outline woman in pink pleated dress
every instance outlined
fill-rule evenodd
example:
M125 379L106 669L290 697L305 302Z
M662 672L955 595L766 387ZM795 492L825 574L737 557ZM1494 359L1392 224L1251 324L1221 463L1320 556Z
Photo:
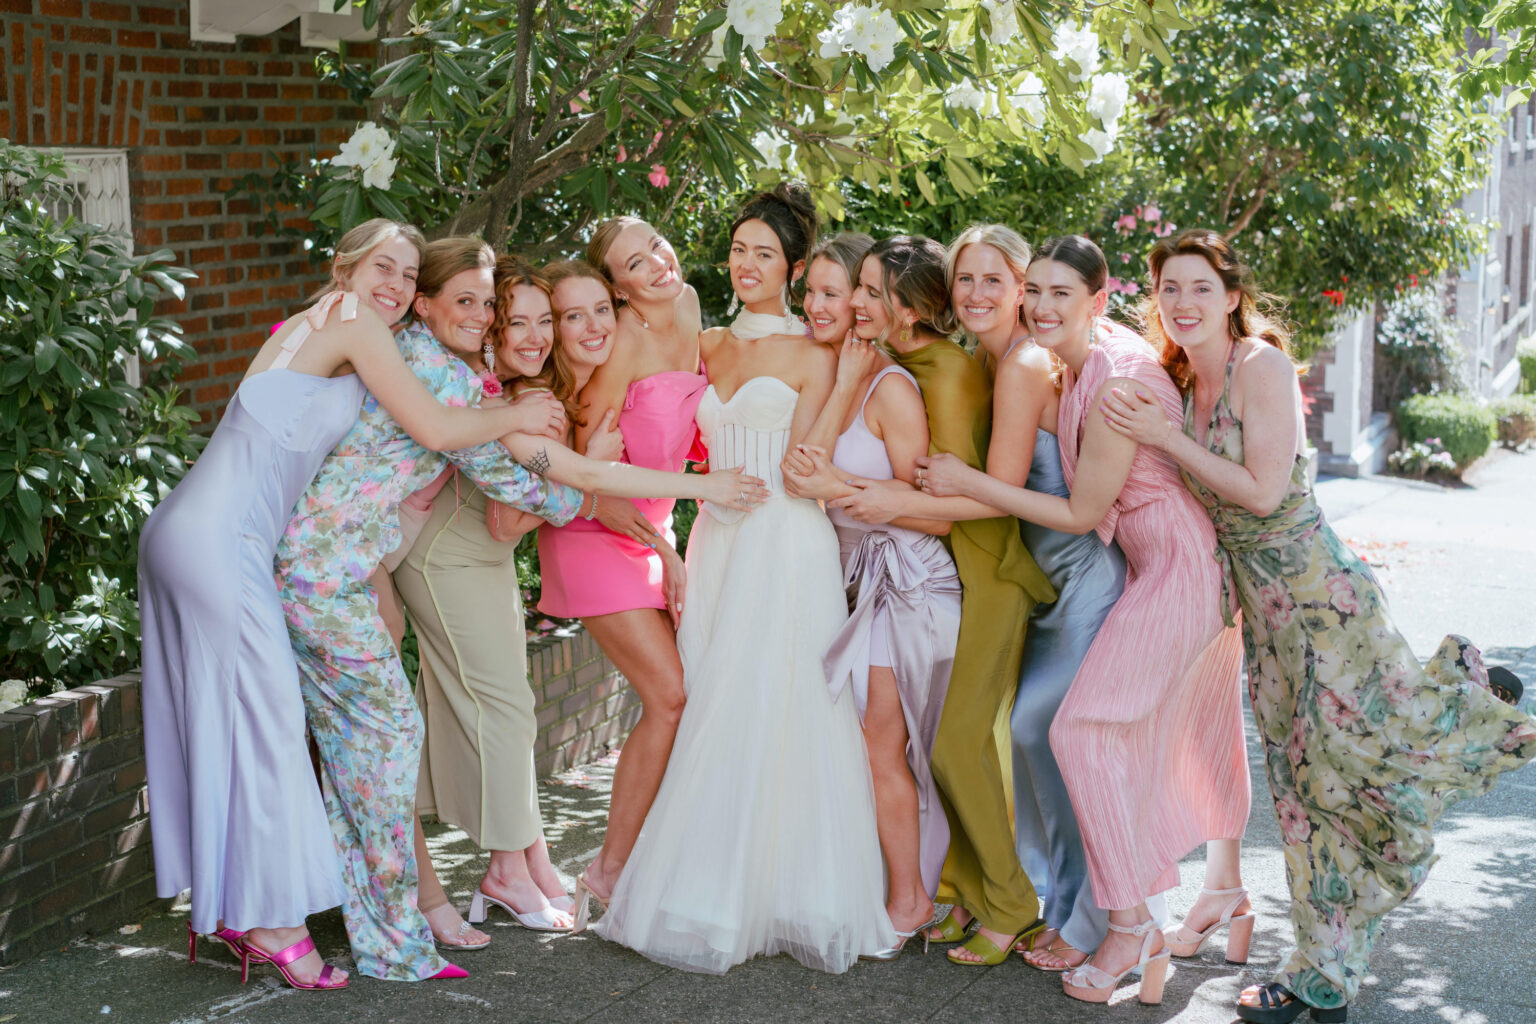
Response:
M601 499L594 517L541 529L539 547L543 586L539 609L546 614L578 619L641 697L642 711L620 754L613 781L608 828L601 851L583 874L583 888L603 902L612 892L665 772L685 700L675 629L681 613L685 578L672 529L673 500ZM697 294L685 283L673 248L652 226L634 217L616 217L599 226L589 243L586 262L606 277L620 303L610 354L581 391L575 438L577 450L584 451L595 429L614 416L624 441L623 462L677 472L696 447L695 412L708 382L700 372L699 338L702 325Z
M1083 1001L1106 1002L1121 979L1140 968L1142 1003L1160 1003L1170 950L1146 906L1147 898L1178 884L1177 860L1201 844L1208 843L1206 891L1189 916L1190 929L1211 934L1222 921L1230 923L1228 958L1245 961L1252 922L1238 872L1238 850L1249 813L1250 793L1238 684L1242 653L1239 632L1223 624L1221 582L1211 521L1183 486L1174 463L1159 450L1139 445L1108 427L1098 404L1114 387L1155 395L1173 417L1181 408L1180 396L1149 343L1103 316L1107 267L1098 246L1081 236L1066 236L1041 245L1027 272L1024 312L1034 340L1062 363L1057 431L1068 498L1013 487L941 454L922 461L921 480L930 494L963 494L1047 527L1118 541L1128 562L1127 586L1094 640L1050 730L1050 739L1081 828L1095 901L1109 911L1109 934L1089 961L1063 975L1065 994Z

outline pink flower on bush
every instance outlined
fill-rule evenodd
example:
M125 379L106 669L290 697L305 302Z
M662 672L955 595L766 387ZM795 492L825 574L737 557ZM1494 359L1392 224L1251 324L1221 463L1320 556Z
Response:
M663 164L657 163L652 165L652 168L648 177L649 182L656 188L664 188L669 184L670 180L666 170Z
M1162 226L1154 232L1155 236L1161 238L1169 236L1176 230L1175 225L1171 222L1163 222Z
M1155 205L1150 205L1144 208L1142 216L1144 220L1150 223L1155 223L1161 219L1161 210Z
M1137 217L1133 214L1126 214L1117 219L1114 223L1114 227L1122 234L1129 234L1134 230L1137 224Z
M627 161L627 152L624 145L620 144L617 153L617 162L622 163Z
M1120 253L1120 259L1123 264L1129 264L1131 261L1131 255L1128 253Z

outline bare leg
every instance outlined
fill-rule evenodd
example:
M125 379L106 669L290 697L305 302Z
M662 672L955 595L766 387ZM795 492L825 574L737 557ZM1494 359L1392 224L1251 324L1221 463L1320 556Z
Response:
M479 887L486 894L511 906L523 914L541 914L550 918L557 928L568 928L572 922L569 913L552 908L546 895L532 877L526 850L510 851L496 850L490 852L490 862Z
M643 704L641 717L622 749L613 780L608 826L602 849L586 873L599 897L608 897L631 851L663 778L685 702L682 668L672 625L664 610L636 609L581 620L605 653L635 689Z
M1226 890L1242 888L1240 863L1241 839L1212 840L1207 843L1207 861L1204 880L1204 890ZM1185 919L1183 926L1195 933L1202 932L1220 919L1223 910L1231 904L1234 896L1214 896L1202 894L1193 905ZM1240 914L1248 912L1249 905L1246 898L1233 913Z
M1144 938L1111 930L1091 957L1093 964L1113 975L1120 973L1138 962ZM1110 923L1129 927L1134 927L1151 919L1151 913L1144 903L1125 910L1111 910L1108 915ZM1154 942L1150 952L1155 955L1163 949L1164 943L1160 938Z
M889 874L887 912L895 930L906 933L928 922L934 909L921 878L919 813L916 787L906 760L908 734L894 675L890 667L869 667L868 700L863 724L873 782L878 834Z
M478 945L489 940L489 936L473 927L465 928L464 919L450 901L439 879L426 846L419 816L415 820L415 852L418 868L418 907L427 920L436 940L444 946Z
M541 835L533 844L523 851L528 873L535 883L547 898L553 900L570 895L552 863L545 838Z

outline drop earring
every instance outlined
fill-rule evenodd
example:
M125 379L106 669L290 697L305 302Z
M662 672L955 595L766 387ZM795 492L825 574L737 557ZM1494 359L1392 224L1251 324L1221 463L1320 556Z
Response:
M493 345L489 342L484 342L481 352L486 374L489 375L494 375L495 363L495 354Z

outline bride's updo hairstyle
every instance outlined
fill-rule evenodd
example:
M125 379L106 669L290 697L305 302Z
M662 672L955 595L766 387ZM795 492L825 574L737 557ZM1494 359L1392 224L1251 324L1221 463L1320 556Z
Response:
M730 226L728 237L733 238L741 225L750 220L759 220L768 226L778 238L789 267L789 273L786 287L792 287L796 266L806 261L816 243L818 223L814 202L807 187L799 182L782 182L770 191L759 193L748 200Z
M1142 305L1141 314L1146 338L1158 349L1164 366L1181 391L1187 391L1193 381L1193 371L1186 354L1167 333L1162 323L1157 299L1162 269L1170 258L1184 254L1202 257L1216 274L1226 291L1241 293L1240 301L1228 317L1228 333L1234 341L1249 339L1265 342L1290 355L1290 334L1272 314L1277 304L1273 297L1260 293L1250 271L1227 241L1217 232L1206 229L1189 229L1176 236L1158 241L1148 253L1148 267L1152 285Z
M878 241L869 251L868 258L876 259L882 267L882 302L888 317L895 319L895 310L889 298L894 295L904 306L917 314L916 328L941 337L949 337L959 328L952 308L948 278L946 249L936 240L924 236L898 235Z

